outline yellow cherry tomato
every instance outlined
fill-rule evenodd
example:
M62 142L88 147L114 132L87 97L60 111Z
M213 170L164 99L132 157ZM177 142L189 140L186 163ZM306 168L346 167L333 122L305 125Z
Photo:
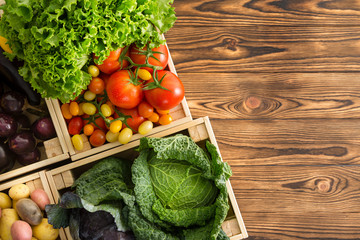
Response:
M131 129L129 128L125 128L119 133L118 140L121 144L125 144L129 142L131 139L133 134Z
M95 99L96 98L96 94L91 91L86 91L84 94L84 99L88 100L86 101L91 101Z
M148 70L144 69L139 69L138 72L138 77L143 80L146 81L150 80L152 78L151 74Z
M106 117L108 117L112 115L112 110L110 106L106 104L102 104L100 108L101 108L101 110L102 114Z
M120 132L119 134L119 132L115 133L114 133L110 131L109 130L106 134L106 140L111 143L114 142L116 142L118 140Z
M84 103L82 106L82 108L85 114L92 115L94 115L96 113L96 109L97 110L95 105L91 103Z
M118 120L111 122L110 127L110 129L109 130L114 133L116 133L120 131L122 127L122 122L119 120Z
M72 138L72 142L75 149L80 151L82 150L84 146L82 137L78 134L74 135Z
M145 121L139 126L138 131L141 135L144 135L150 132L153 128L153 122L149 121L151 120L146 120L148 121Z
M97 77L100 73L99 69L98 67L94 65L90 65L88 68L88 73L93 77Z

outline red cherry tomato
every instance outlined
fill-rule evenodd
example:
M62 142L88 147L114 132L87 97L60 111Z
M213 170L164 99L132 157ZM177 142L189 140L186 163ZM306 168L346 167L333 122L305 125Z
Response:
M131 116L133 118L128 118L126 122L136 133L138 131L138 127L146 120L145 118L139 115L137 108L129 109L124 109L118 108L119 111L125 115ZM115 119L119 117L115 112L114 116ZM128 127L124 124L123 124L123 128Z
M96 147L100 146L104 144L106 140L106 136L104 132L105 131L103 131L99 129L97 129L97 131L96 129L90 137L89 140L90 144L94 147Z
M112 103L116 106L121 108L130 109L136 107L140 103L143 98L143 93L141 85L134 85L130 80L130 76L128 70L120 70L111 75L107 83L106 90L109 98Z
M154 57L150 57L149 60L149 64L156 66L160 66L163 70L167 65L168 61L168 50L166 46L167 45L161 45L157 48L153 48L152 51L157 52L161 52L159 53L153 53ZM134 63L139 64L145 64L146 56L140 53L139 48L137 48L134 44L131 48L130 53L130 57ZM145 69L146 69L152 73L154 69L145 67ZM141 50L145 50L148 48L146 47L145 47Z
M83 121L81 117L75 117L71 119L68 125L68 130L70 135L73 135L80 134L81 131L83 127Z
M147 101L150 104L155 108L161 110L168 110L173 108L177 106L181 102L184 97L184 87L180 79L176 75L169 71L162 70L157 72L159 81L164 77L160 85L168 90L166 90L159 88L144 91L144 94ZM154 80L152 79L148 82L153 82Z
M148 103L145 101L142 102L137 106L139 115L145 118L149 118L153 113L154 112L154 108Z
M119 49L112 51L111 51L109 56L104 60L102 64L98 65L97 63L96 65L100 70L100 71L105 73L107 74L111 74L120 69L121 67L121 63L119 62L119 58L121 53L123 50L123 48L119 48ZM122 62L122 67L124 68L128 66L128 62L124 60ZM94 59L96 59L99 57L93 56ZM129 52L128 53L127 51L126 56L129 56Z

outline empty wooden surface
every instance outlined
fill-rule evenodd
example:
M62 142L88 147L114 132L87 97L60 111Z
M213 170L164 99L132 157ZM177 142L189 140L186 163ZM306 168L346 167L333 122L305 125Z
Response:
M360 3L356 0L175 0L174 5L178 18L174 27L165 35L178 73L185 86L187 99L193 118L209 115L223 157L233 169L232 185L249 234L249 239L259 240L290 239L360 239Z

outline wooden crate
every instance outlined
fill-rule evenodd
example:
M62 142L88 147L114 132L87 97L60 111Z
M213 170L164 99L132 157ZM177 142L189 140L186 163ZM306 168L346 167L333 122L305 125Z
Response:
M39 147L41 154L41 160L38 162L29 165L23 166L19 163L15 163L14 167L10 171L0 174L0 185L4 181L23 175L32 171L38 170L67 159L69 159L69 156L67 147L57 118L52 104L50 100L46 99L45 101L50 115L56 131L57 137L43 142L43 146ZM29 117L31 122L34 122L36 119L35 115L27 113L23 113Z
M75 179L92 166L96 162L108 156L118 156L126 159L133 160L139 154L134 150L140 145L140 140L138 139L127 144L116 147L104 152L99 153L69 164L46 172L49 184L55 199L59 199L60 195L71 187ZM218 148L214 134L208 117L205 117L185 123L181 125L174 126L173 128L154 134L150 137L163 137L179 133L181 133L189 136L202 147L204 142L207 139ZM248 237L248 235L242 218L230 181L227 181L227 187L229 195L230 205L230 209L227 217L222 226L223 229L230 238L232 240L244 239ZM68 230L66 230L67 236L69 240L72 239Z
M73 146L71 141L71 137L68 131L67 124L61 113L60 104L59 100L52 99L52 103L54 107L61 129L63 133L68 150L72 160L75 161L88 156L116 147L121 144L117 142L111 143L107 143L101 146L94 148L92 148L85 135L83 135L84 143L84 149L81 151L75 150ZM184 98L180 104L176 107L170 110L170 113L173 118L173 122L171 124L162 126L157 126L147 135L152 135L152 134L170 129L178 125L188 122L192 120L191 114L185 98ZM168 65L166 69L177 75L175 67L169 51ZM134 134L131 141L137 140L143 136L139 134Z
M4 193L8 194L8 190L13 186L17 184L26 184L30 189L30 193L36 189L43 189L47 194L49 198L51 204L54 204L55 202L46 177L45 171L40 171L17 179L5 182L0 184L0 192L4 192ZM58 239L64 240L68 240L63 229L60 229Z

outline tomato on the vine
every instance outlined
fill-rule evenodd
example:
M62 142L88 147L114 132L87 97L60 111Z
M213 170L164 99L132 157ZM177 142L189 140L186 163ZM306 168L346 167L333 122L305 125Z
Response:
M162 70L163 69L165 68L168 62L168 50L166 46L167 45L160 45L159 47L151 49L154 52L152 57L151 55L148 60L149 64L156 66L160 66ZM130 50L130 57L132 61L136 64L145 64L146 58L147 46L142 49L137 48L136 45L133 45ZM152 73L153 69L152 68L144 67L146 69Z
M104 91L105 87L105 83L104 82L101 78L97 77L93 77L88 86L88 89L92 92L96 94L100 94Z
M97 129L97 131L96 129L90 137L89 140L90 144L94 147L96 147L100 146L104 144L106 140L106 136L105 132L99 129Z
M159 110L168 110L173 108L177 106L181 102L184 97L184 87L180 79L176 75L169 71L160 70L162 71L157 71L158 79L159 81L162 80L160 85L168 90L160 88L156 88L144 91L144 94L147 101L149 103L155 108ZM148 83L153 83L154 81L152 78Z
M121 67L124 68L128 66L128 62L125 60L122 61L122 67L121 64L119 61L119 58L124 48L120 48L110 52L110 55L104 60L102 64L98 65L97 63L96 65L100 70L100 71L105 73L107 74L111 74L120 69ZM93 59L97 59L98 57L97 58L94 54ZM126 56L129 56L129 54L127 51Z
M132 76L129 75L129 71L125 70L120 70L111 75L107 83L106 88L107 93L110 101L116 106L121 108L130 109L136 107L140 103L143 98L143 91L140 84L135 82Z
M131 116L131 118L128 118L126 122L131 128L132 129L137 132L138 131L138 127L146 120L145 118L139 115L137 108L129 109L121 109L119 108L118 110L125 115ZM119 117L115 112L115 118L117 118ZM124 123L123 126L123 127L127 127Z
M81 117L75 117L71 119L68 125L68 130L70 135L75 135L80 133L83 127L83 121Z

